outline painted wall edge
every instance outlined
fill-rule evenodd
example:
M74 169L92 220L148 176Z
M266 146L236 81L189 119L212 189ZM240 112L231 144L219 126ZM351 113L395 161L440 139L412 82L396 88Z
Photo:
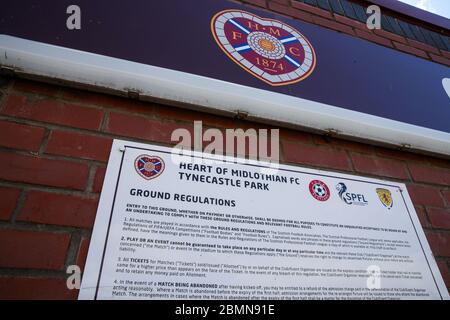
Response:
M325 132L334 132L341 136L353 137L359 140L385 144L450 157L450 134L426 128L366 114L308 100L210 78L85 52L0 34L0 68L30 76L35 76L103 89L124 93L135 92L141 97L149 97L194 106L214 112L245 113L250 118L267 120L270 122L287 124Z

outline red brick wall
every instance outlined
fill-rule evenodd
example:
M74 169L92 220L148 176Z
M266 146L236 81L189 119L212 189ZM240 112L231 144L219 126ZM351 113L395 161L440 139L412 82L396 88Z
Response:
M268 127L259 124L171 107L21 80L10 80L1 87L0 114L0 298L48 298L75 299L78 293L65 288L66 266L74 264L84 265L105 168L112 139L118 138L169 145L172 130L179 127L192 128L193 120L203 120L204 127L235 128L259 128ZM450 161L382 148L291 130L281 129L281 162L404 182L407 186L446 283L450 288Z
M314 24L359 38L412 55L438 63L450 66L450 52L436 48L424 43L420 42L383 30L369 30L366 25L360 22L338 14L333 14L328 11L301 2L290 0L237 0L239 2L259 7L309 23ZM360 3L364 6L367 4L363 1L355 1ZM417 21L422 25L427 26L427 24ZM388 11L392 14L389 10L381 8L383 10ZM394 17L399 15L394 13Z
M268 128L259 124L166 106L15 79L0 79L0 299L8 298L75 299L78 292L65 289L66 267L73 264L84 265L111 142L113 138L170 145L171 132L178 127L192 128L194 120L203 120L204 127L233 128ZM446 284L450 287L450 161L285 129L281 129L281 161L286 163L392 180L406 183ZM246 1L298 19L320 25L431 60L450 65L450 53L423 46L387 32L368 31L363 24L302 4L293 4L287 0L246 0Z

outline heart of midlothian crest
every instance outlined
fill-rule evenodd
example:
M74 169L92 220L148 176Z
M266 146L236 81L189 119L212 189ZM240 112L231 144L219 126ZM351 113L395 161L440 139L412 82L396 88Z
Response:
M226 10L218 13L211 19L211 30L218 45L234 62L256 77L273 86L277 86L295 83L307 78L314 70L316 63L316 56L313 48L309 41L299 31L280 21L269 19L265 19L248 12L237 10Z

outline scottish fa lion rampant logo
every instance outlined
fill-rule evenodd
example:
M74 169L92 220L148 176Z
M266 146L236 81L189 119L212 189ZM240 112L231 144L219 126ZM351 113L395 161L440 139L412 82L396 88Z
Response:
M386 208L391 209L393 205L393 200L391 192L389 190L382 188L377 188L376 191L379 198L381 202Z
M141 155L136 158L134 163L136 171L140 176L147 180L149 180L158 177L164 170L165 166L164 162L160 157L147 155Z
M316 64L316 55L310 42L299 31L280 21L262 18L251 13L239 10L225 10L216 14L211 21L211 30L216 41L219 46L229 58L252 75L273 86L280 86L295 83L305 79L313 72Z

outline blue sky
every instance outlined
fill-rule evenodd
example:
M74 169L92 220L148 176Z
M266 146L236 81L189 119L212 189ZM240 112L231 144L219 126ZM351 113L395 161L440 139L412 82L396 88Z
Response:
M399 1L415 6L419 8L445 17L450 19L450 0L399 0Z

